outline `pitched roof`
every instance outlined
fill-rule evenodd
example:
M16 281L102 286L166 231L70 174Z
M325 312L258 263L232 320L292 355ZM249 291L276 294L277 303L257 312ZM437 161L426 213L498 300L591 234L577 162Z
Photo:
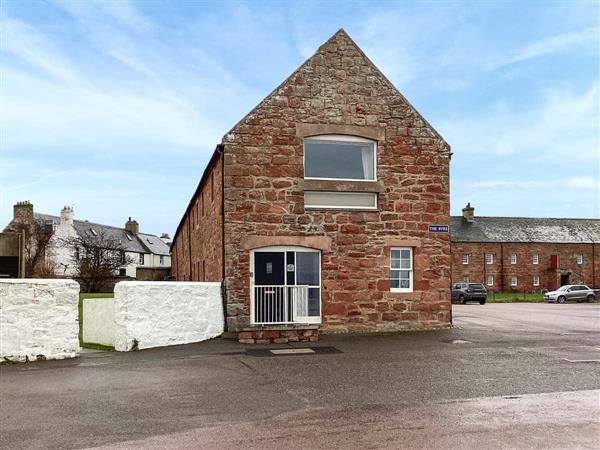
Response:
M140 233L136 236L125 229L112 226L99 224L86 221L74 220L73 222L76 233L80 236L93 236L102 234L109 239L119 242L125 251L139 253L151 253L159 255L169 255L169 248L158 236L142 233ZM33 213L36 219L45 223L52 223L57 226L60 222L60 217L52 215L37 213Z
M541 218L505 217L486 217L476 216L473 222L468 222L461 216L452 216L451 221L451 242L531 243L600 243L600 219Z
M417 117L425 123L437 137L443 141L445 148L444 150L449 152L450 146L439 133L416 109L369 58L343 28L341 28L317 49L315 53L306 60L280 84L249 112L224 136L223 141L225 141L228 134L232 133L235 129L258 111L262 105L268 102L272 97L277 96L280 90L287 84L305 67L311 64L320 55L325 54L327 49L332 45L336 45L336 41L342 41L357 51L374 71L395 94L415 113Z

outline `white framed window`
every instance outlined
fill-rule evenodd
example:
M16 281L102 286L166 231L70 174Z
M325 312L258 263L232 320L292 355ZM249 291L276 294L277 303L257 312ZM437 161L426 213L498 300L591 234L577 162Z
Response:
M495 255L487 253L489 254L485 254L485 263L488 264L493 264L494 258L494 256Z
M486 280L487 287L488 286L493 286L494 284L494 279L493 275L487 275Z
M144 265L145 256L144 253L139 253L139 265Z
M376 181L376 142L372 140L349 135L322 135L318 136L308 137L304 140L304 179L315 179L361 181Z
M517 264L517 255L515 254L511 254L510 259L510 264Z
M165 256L161 255L159 257L159 265L162 266L164 265L164 257Z
M535 275L534 277L533 275L533 286L539 286L540 284L540 280L539 276Z
M511 281L510 285L514 287L518 285L518 280L516 276L512 276L511 279Z
M576 257L576 264L578 265L582 265L583 263L583 255L581 254L577 254Z
M335 192L313 191L305 191L304 196L305 208L311 209L358 209L362 210L367 209L377 209L377 193L373 192Z
M410 247L393 247L390 251L390 291L395 292L413 292L413 249Z
M534 265L538 265L539 263L539 254L533 254L532 259L532 261Z
M462 264L464 265L468 265L469 263L469 254L463 254L462 257Z
M464 276L463 278L463 282L465 283L469 283L470 281L470 280L469 276Z

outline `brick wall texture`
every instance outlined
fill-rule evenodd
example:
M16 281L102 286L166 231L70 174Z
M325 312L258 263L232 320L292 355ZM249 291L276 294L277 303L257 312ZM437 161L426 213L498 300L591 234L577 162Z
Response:
M201 281L220 282L223 278L223 248L222 203L223 195L222 172L222 156L216 152L201 180L200 184L179 227L172 249L172 274L178 281Z
M223 138L224 196L224 244L225 273L223 278L227 302L228 331L248 331L250 319L250 242L261 236L274 244L285 238L288 245L304 245L308 242L322 242L321 268L322 330L330 332L395 330L449 326L450 317L450 235L428 233L427 224L449 224L449 146L395 89L344 32L340 31L239 123ZM369 212L342 210L304 210L303 139L311 130L324 134L351 134L377 138L377 172L378 210ZM192 224L193 208L189 209L175 238L174 273L177 279L191 279L186 247L192 246L191 280L196 278L195 261L206 261L210 281L219 275L219 204L216 200L207 218ZM414 248L414 293L390 293L389 246L407 244Z
M451 244L452 254L452 282L461 282L467 279L472 282L483 282L489 291L504 292L537 292L542 289L553 290L561 286L561 275L568 276L568 284L582 283L594 287L600 287L600 244L518 243L453 243ZM551 255L558 255L558 267L554 269L551 265ZM485 264L485 254L493 254L493 264ZM469 264L463 264L464 254L469 254ZM493 276L493 285L486 284L488 275ZM517 277L517 286L511 286L512 277ZM577 263L576 255L582 255L582 264ZM516 264L511 264L511 255L516 255ZM534 285L534 276L539 277L539 286ZM534 264L534 255L538 255L538 264Z

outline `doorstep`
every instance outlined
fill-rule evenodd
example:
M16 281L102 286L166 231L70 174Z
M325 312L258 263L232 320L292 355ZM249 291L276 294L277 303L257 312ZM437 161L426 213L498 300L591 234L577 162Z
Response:
M283 325L257 325L244 327L238 330L237 336L239 343L252 344L274 344L296 342L317 342L319 337L319 331L320 325L316 324L287 324Z

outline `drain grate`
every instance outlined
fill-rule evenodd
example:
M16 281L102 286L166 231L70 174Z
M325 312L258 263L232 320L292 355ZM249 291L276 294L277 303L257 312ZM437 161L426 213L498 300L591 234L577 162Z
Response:
M245 354L250 356L261 357L292 356L308 355L319 354L338 354L342 352L334 347L291 347L289 348L272 348L250 349L245 349Z

